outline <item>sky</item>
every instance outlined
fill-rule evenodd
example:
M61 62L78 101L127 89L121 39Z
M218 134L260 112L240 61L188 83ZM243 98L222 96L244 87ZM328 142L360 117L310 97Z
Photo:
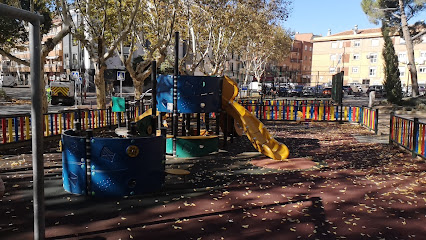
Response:
M328 29L331 29L331 33L333 34L353 29L355 25L358 25L358 29L379 28L379 25L375 25L369 22L368 18L363 11L361 7L361 0L294 0L292 5L293 9L287 21L282 24L284 28L293 30L294 32L305 33L312 33L318 35L326 36ZM426 19L426 14L422 15L413 20ZM411 21L408 23L413 23L416 21Z

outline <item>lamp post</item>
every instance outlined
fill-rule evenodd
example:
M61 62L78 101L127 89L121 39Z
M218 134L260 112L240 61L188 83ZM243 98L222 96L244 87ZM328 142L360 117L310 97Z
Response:
M410 72L410 68L411 64L409 63L407 63L407 71L408 69L407 73L407 77L406 92L407 97L408 95L408 88L409 82Z

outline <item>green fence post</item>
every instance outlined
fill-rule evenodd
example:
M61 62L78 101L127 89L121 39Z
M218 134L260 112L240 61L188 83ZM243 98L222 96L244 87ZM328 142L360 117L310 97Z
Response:
M393 126L393 118L395 115L396 114L392 111L390 114L390 123L389 127L390 125L389 132L389 144L392 144L393 140L392 132Z
M413 142L412 149L412 156L413 158L416 157L417 153L416 149L418 144L419 128L419 120L418 118L414 118L413 134L412 138L413 136L412 144Z
M378 128L379 114L379 110L377 109L375 109L375 133L377 136L378 132Z

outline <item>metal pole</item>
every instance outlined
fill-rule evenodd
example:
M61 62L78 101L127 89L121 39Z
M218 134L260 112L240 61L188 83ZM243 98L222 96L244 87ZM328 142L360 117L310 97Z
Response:
M119 83L120 81L120 98L122 98L122 82L124 81L120 80Z
M43 153L43 135L42 112L40 111L42 104L41 88L43 83L41 80L41 58L40 53L41 49L40 44L40 23L44 21L43 16L24 10L13 7L0 3L0 15L6 17L10 17L30 22L30 51L31 61L30 65L31 75L31 93L32 101L31 112L32 142L33 164L33 186L34 230L34 239L39 240L45 238L45 223L44 218L45 214L44 210L44 176Z
M175 32L175 59L174 66L173 87L173 156L176 156L176 139L178 132L178 119L177 98L177 84L179 72L178 66L179 64L179 32Z
M40 53L41 49L40 44L40 21L35 21L30 24L30 53L31 83L31 96L32 100L31 113L32 143L33 161L32 160L33 168L33 192L34 196L33 200L34 216L34 239L45 239L45 214L44 191L44 172L43 149L43 123L42 119L43 113L41 112L42 106L42 86L43 82L41 78L41 57Z
M156 61L152 61L151 64L151 71L152 91L152 106L153 130L154 134L156 134L156 130L160 128L161 126L161 121L160 124L156 126L156 122L157 108L156 110L157 102L157 96L156 98L157 92L157 68ZM160 119L161 118L161 114L159 114Z

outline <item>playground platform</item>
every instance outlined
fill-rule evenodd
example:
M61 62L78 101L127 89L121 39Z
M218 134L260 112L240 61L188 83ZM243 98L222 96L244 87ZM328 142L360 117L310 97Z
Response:
M55 152L45 154L46 239L355 239L424 239L426 228L424 224L426 217L426 164L423 159L411 157L410 153L380 141L367 141L378 137L358 125L320 122L298 124L269 121L266 126L276 140L287 145L290 151L290 163L270 160L257 152L246 137L235 138L233 143L228 143L226 148L206 157L181 159L167 158L166 169L183 169L191 172L184 176L168 174L164 188L156 193L112 199L104 199L73 195L62 190L61 155ZM0 157L0 173L6 185L6 193L0 201L0 239L33 239L32 181L31 155L27 153Z

